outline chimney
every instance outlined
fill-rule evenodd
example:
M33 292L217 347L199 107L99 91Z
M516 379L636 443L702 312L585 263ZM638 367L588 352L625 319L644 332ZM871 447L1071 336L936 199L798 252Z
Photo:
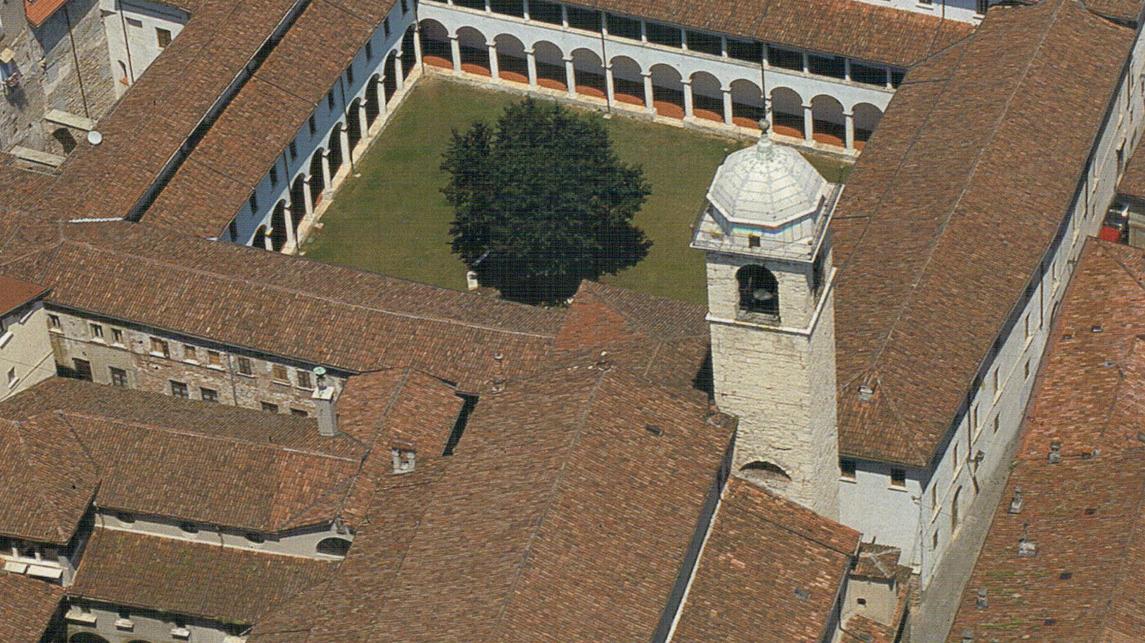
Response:
M335 392L334 387L327 384L325 380L325 368L319 366L313 370L317 384L311 398L315 404L320 436L332 437L338 434Z

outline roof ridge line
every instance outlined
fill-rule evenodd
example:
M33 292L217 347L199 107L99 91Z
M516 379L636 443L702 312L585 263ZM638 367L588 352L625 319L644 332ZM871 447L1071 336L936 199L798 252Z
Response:
M938 231L929 244L926 259L915 275L911 284L908 297L903 297L897 307L897 312L887 332L880 342L880 346L869 361L872 366L879 361L909 305L913 301L923 277L932 261L939 242L944 236L956 212L978 171L980 163L987 149L991 148L995 142L998 131L1006 121L1012 104L1027 78L1039 52L1043 49L1049 33L1057 21L1059 13L1068 0L1060 0L1045 23L1037 44L1026 63L1020 76L1014 85L999 115L995 120L986 143L980 147L957 198L953 200L948 208ZM961 70L966 53L964 49L959 58L958 70ZM899 169L905 161L906 153L900 156ZM928 111L927 122L934 113L932 101L932 109ZM944 95L951 88L947 86L943 91ZM951 82L957 74L952 72Z
M114 250L85 241L66 238L65 242L84 246L91 250L166 267L200 276L208 276L225 281L242 283L252 287L290 294L340 306L384 314L411 320L442 323L506 334L547 339L555 335L504 329L486 325L466 322L454 319L424 316L339 300L294 288L264 283L256 283L221 273L197 268L191 268L141 255ZM416 284L424 287L449 290L427 284L416 282L403 281L403 283ZM365 273L392 279L389 275L378 273ZM341 268L330 264L321 264L330 267ZM207 243L226 243L220 242L203 241Z

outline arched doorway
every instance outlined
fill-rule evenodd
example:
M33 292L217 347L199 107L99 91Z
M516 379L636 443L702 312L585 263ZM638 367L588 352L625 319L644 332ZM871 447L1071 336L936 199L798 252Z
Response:
M350 104L346 111L345 118L347 133L348 150L351 154L356 151L363 137L360 114L361 98L355 98Z
M419 29L423 61L426 65L446 69L453 69L452 53L448 30L440 23L434 20L427 19L420 22ZM389 61L387 59L386 73L387 79L395 77L390 71ZM391 52L390 56L397 58L395 53ZM387 100L391 94L387 92Z
M572 55L574 66L574 71L576 86L576 92L581 95L603 99L607 99L607 88L604 68L600 57L593 51L581 48L573 51Z
M812 98L812 117L813 141L836 147L845 147L845 122L842 104L833 97L826 95L820 95Z
M683 119L685 115L682 75L675 69L667 65L657 64L651 68L653 91L654 106L658 115L678 119Z
M743 127L759 128L759 120L766 118L762 91L758 85L748 80L741 79L732 82L731 87L733 114L733 123Z
M872 105L865 103L860 103L854 107L853 111L854 125L854 134L855 148L861 150L869 140L873 134L882 116L882 111Z
M397 89L397 52L391 51L388 55L383 68L384 74L382 84L385 104L388 105Z
M479 31L471 27L463 27L457 31L459 44L462 70L468 73L488 77L492 77L489 59L489 52L485 36Z
M267 234L265 225L260 225L256 230L251 241L251 246L260 249L266 249L266 242Z
M276 205L273 212L271 220L271 246L274 251L279 252L286 246L287 239L286 200L280 200Z
M773 130L776 134L801 139L805 137L803 110L801 97L793 90L783 87L777 87L771 91Z
M417 37L415 26L411 25L403 35L401 51L403 52L402 61L403 77L408 78L411 72L418 63L415 51L415 40Z
M725 121L723 95L721 84L715 76L706 72L697 72L692 75L691 79L693 98L693 113L696 118L722 123Z
M524 84L529 83L528 72L528 64L523 43L514 36L507 34L500 34L494 40L496 46L499 75L501 79Z
M611 61L615 100L619 103L629 104L641 107L645 106L644 82L640 65L632 59L624 56L616 56Z
M291 226L297 239L297 232L300 224L306 213L307 204L306 197L306 185L307 181L305 175L299 174L296 178L293 184L290 192L291 208Z
M554 44L546 41L539 41L534 46L534 50L537 72L537 82L539 86L551 89L565 91L567 90L566 74L564 64L562 51Z

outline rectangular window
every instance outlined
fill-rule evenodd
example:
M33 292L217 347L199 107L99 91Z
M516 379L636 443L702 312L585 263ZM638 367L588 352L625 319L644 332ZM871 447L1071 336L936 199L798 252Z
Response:
M289 382L288 370L285 366L278 364L273 364L271 369L272 373L272 377L275 381L282 382Z
M1024 378L1029 379L1031 373L1031 369L1030 360L1027 360L1024 365Z
M519 0L490 0L489 5L492 12L505 15L511 15L520 18L524 18L524 3Z
M296 378L297 386L302 388L309 389L313 388L311 374L309 371L301 370L296 370Z
M640 20L636 19L608 14L606 19L609 35L640 41L642 32Z
M997 414L993 420L993 424L992 429L995 434L998 430L1000 425L1000 416L998 415Z
M978 416L978 406L974 405L971 410L969 418L970 432L973 437L977 436L979 431Z
M1024 319L1024 336L1027 341L1031 338L1031 334L1030 323L1029 315L1026 315Z
M409 9L408 0L401 0L401 4L402 14L404 15L409 12L408 11Z
M567 6L566 10L567 12L568 26L572 28L596 33L600 33L602 26L601 12L571 6Z
M878 86L885 86L886 82L886 68L870 66L852 61L850 67L852 81L860 83Z
M112 330L112 340L113 344L122 346L124 343L124 337L122 329L114 328Z
M202 401L212 403L218 403L218 391L216 390L204 387L200 387L200 394Z
M168 342L164 340L152 337L150 340L150 352L154 355L159 355L170 358L170 354Z
M308 120L308 127L310 135L313 136L316 134L316 116L312 114Z
M840 460L840 473L842 479L849 480L855 480L856 476L856 461L852 459L844 458Z
M686 31L686 38L687 46L689 50L704 53L715 56L722 56L723 50L722 39L718 36L706 33L693 31Z
M802 72L804 68L803 63L803 53L796 51L768 46L768 65L772 66Z
M541 22L556 25L562 25L562 15L561 6L556 3L543 0L530 0L530 19Z
M126 23L132 27L141 28L143 24L141 20L132 18L126 18Z
M959 445L956 441L951 444L952 452L952 467L955 472L957 472L961 466L961 462L959 456Z
M763 57L763 44L756 42L741 41L732 39L727 39L727 51L728 57L735 59L759 65Z
M228 240L232 242L237 241L238 233L236 220L231 220L228 226Z
M185 399L189 399L189 389L186 383L181 382L174 380L169 381L172 396Z
M995 367L993 374L993 386L995 400L999 396L1001 391L1000 382L1000 367Z
M277 159L274 165L270 168L269 175L272 186L276 186L278 181L278 174Z
M290 415L298 417L308 417L307 411L300 409L292 408L290 411Z
M278 413L279 408L277 404L272 403L263 401L259 404L261 404L261 408L264 412L273 413Z
M291 141L288 147L291 160L295 160L298 156L297 145L296 141Z
M347 82L349 85L353 85L354 81L354 74L353 65L348 66L345 73Z
M208 365L221 367L222 365L221 355L218 351L208 350L207 353L207 361Z
M239 374L249 376L253 376L253 367L250 359L246 357L238 357L237 360Z
M327 101L328 109L333 110L335 107L335 95L334 90L335 89L331 88L327 95Z
M190 361L197 361L198 357L197 351L195 347L190 345L183 345L183 355L185 360Z
M9 369L7 375L7 379L8 387L10 388L14 387L18 380L16 369L13 367Z
M673 27L653 22L646 21L645 25L647 40L652 43L670 47L678 48L682 48L682 31L678 28Z
M114 367L109 367L110 380L112 385L118 387L125 388L128 386L126 370Z
M102 340L104 338L104 334L102 325L94 323L90 323L90 331L92 339L98 340Z
M372 40L367 41L365 48L368 61L372 61L373 57L373 49Z
M56 330L61 330L61 321L58 315L48 314L50 328Z
M891 83L892 87L896 88L901 85L905 78L905 71L897 70L891 70Z
M256 193L252 192L249 198L248 202L250 210L252 214L256 213L258 210L258 201Z
M906 473L905 469L899 468L892 468L890 475L890 483L892 487L901 488L906 488Z
M391 30L390 21L388 17L386 17L383 23L384 37L388 38L391 34Z
M172 33L170 30L162 28L156 28L157 43L159 48L163 49L171 43L172 39Z
M989 0L976 0L976 13L980 15L984 15L987 11L989 6Z
M844 57L812 55L808 55L808 70L813 74L840 79L846 78L846 63Z

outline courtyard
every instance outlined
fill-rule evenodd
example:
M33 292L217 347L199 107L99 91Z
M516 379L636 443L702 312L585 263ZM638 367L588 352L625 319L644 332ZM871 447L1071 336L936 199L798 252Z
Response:
M355 175L347 178L322 218L322 228L314 232L301 251L311 258L455 289L465 289L465 265L450 250L449 226L454 214L441 192L448 179L439 166L452 129L464 129L477 120L493 123L505 107L521 97L431 77L419 82L368 152L355 164ZM703 254L688 247L692 226L714 172L726 154L748 143L675 127L616 116L605 123L620 159L642 165L653 191L635 221L655 244L646 259L634 267L603 279L607 283L695 303L705 303L705 279ZM808 155L809 160L831 181L844 180L849 166L832 158Z

